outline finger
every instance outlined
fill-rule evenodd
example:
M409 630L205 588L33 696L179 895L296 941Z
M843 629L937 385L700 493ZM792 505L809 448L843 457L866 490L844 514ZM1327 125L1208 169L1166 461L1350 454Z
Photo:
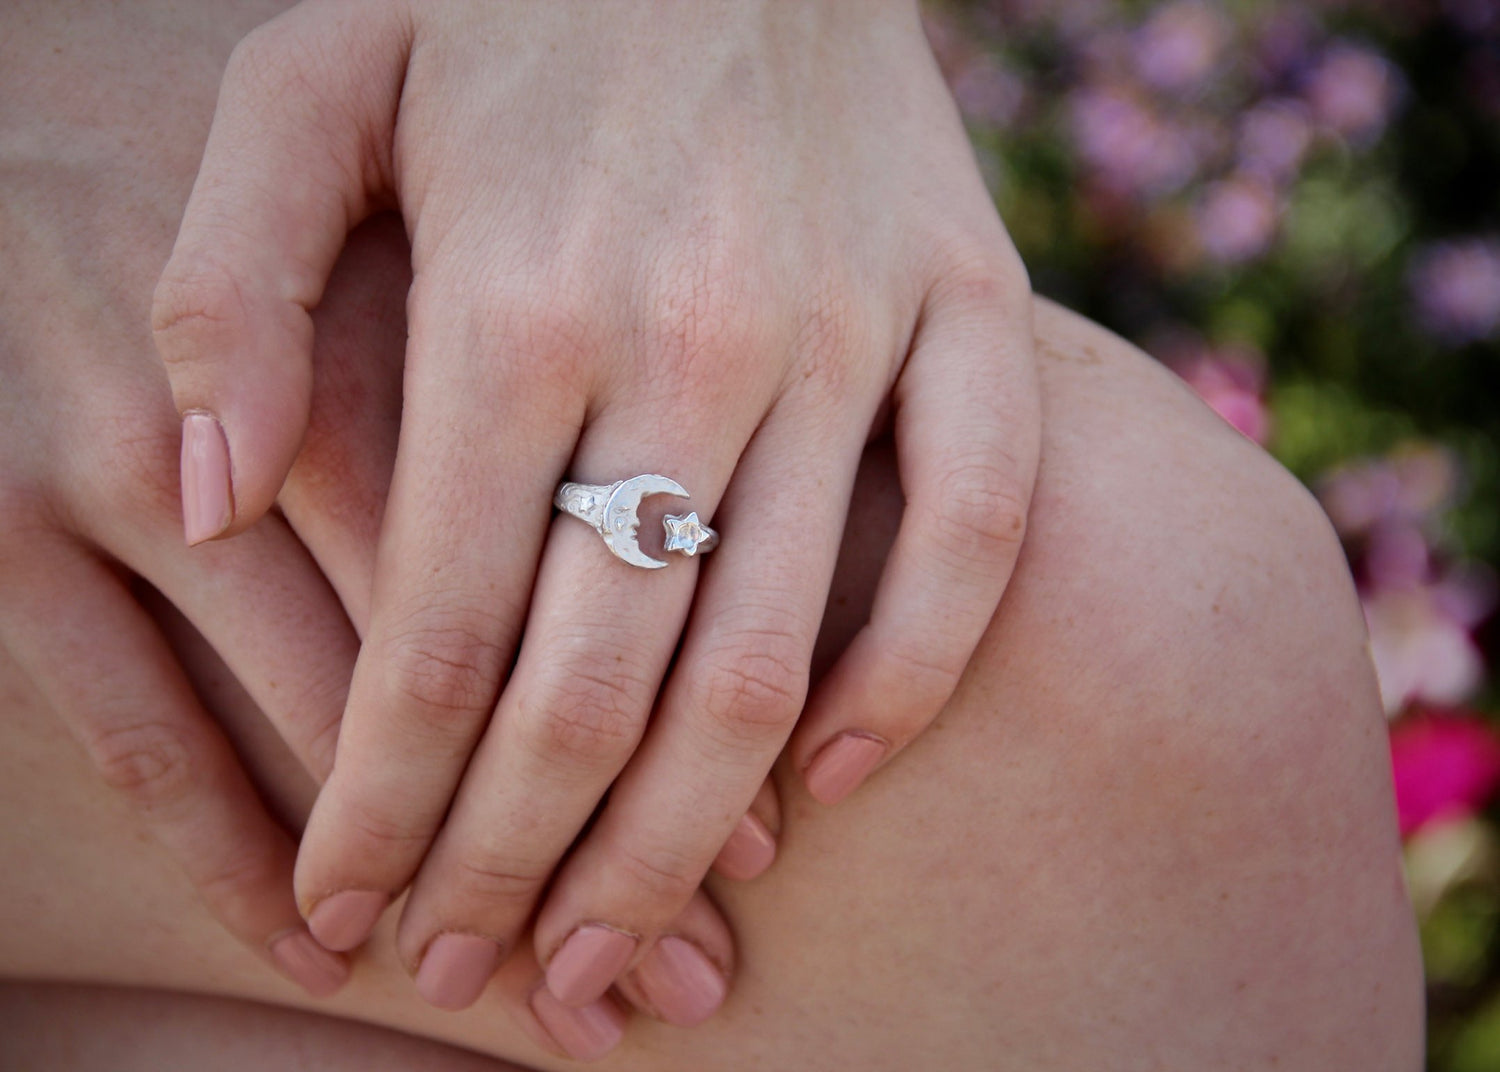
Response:
M1032 354L1029 294L998 270L936 290L930 295L894 396L899 473L907 499L896 541L878 587L870 618L815 691L792 743L793 762L803 773L810 795L827 805L839 801L926 727L949 700L1011 576L1021 545L1040 451L1039 399Z
M306 426L311 386L312 308L316 306L349 229L369 211L372 190L388 188L388 147L408 47L393 5L370 5L342 18L335 3L301 4L246 37L231 56L201 168L171 257L156 290L151 322L183 422L181 469L185 534L189 545L244 529L269 510L292 464Z
M823 407L785 399L768 416L743 456L717 517L725 531L724 544L704 566L687 635L644 742L613 787L603 813L557 874L536 925L537 940L555 996L566 1002L591 1000L614 980L602 956L597 966L582 960L600 926L635 937L642 950L683 907L748 811L803 708L813 646L837 554L846 505L864 436L865 422L831 423ZM705 977L703 990L664 1012L673 1024L697 1023L712 1011L711 998L724 992ZM831 459L828 470L808 470L808 459Z
M750 881L769 869L774 863L781 826L779 797L773 782L768 777L745 814L740 819L714 859L712 868L718 875L736 881Z
M677 1007L682 991L693 989L703 974L719 979L731 978L735 967L735 950L729 927L710 899L700 890L665 930L661 939L642 959L638 967L621 979L616 991L580 1007L566 1006L547 990L529 938L521 937L512 956L497 971L489 988L543 1052L581 1061L597 1060L612 1050L623 1038L628 1019L624 1003L662 1020L658 1006Z
M269 815L223 736L200 706L161 634L111 570L77 548L54 546L30 556L31 577L45 580L10 584L0 614L0 633L44 696L82 745L97 771L176 859L212 913L234 936L314 996L325 996L341 987L349 972L345 959L320 949L305 929L290 891L294 849L291 838Z
M145 532L134 532L117 555L169 599L217 651L303 767L320 783L332 769L348 687L359 645L340 602L310 555L280 518L270 517L232 543L203 547L188 555L176 549L166 530L150 524Z
M409 252L400 218L391 213L369 219L352 233L330 279L329 291L313 315L316 327L311 413L306 437L278 501L287 521L333 586L359 636L367 634L379 530L395 460L401 413L401 385L407 335L405 298L411 279Z
M526 923L542 888L637 745L685 619L697 571L695 562L678 559L665 569L639 569L612 558L597 532L571 516L558 516L543 556L521 652L488 732L476 752L451 812L412 890L398 933L398 946L408 963L417 964L418 991L435 1003L452 1008L473 998L433 968L433 950L457 942L453 935L484 936L503 950ZM685 423L659 432L655 443L637 444L655 407L625 404L601 412L580 443L571 476L595 483L661 469L664 460L679 460L672 477L694 494L687 504L663 496L639 508L641 547L660 556L664 512L691 508L709 516L747 428L704 428ZM621 966L636 950L631 935L598 928L590 933L596 960ZM701 872L672 898L676 911L698 885ZM755 789L753 785L739 806L742 813Z
M572 398L550 357L513 350L527 339L522 333L496 333L482 317L467 319L450 313L465 306L457 294L435 285L433 300L415 298L406 410L378 556L369 632L356 665L340 737L336 769L321 794L304 834L296 876L298 895L315 935L335 949L361 944L386 904L409 883L447 811L476 742L488 723L517 644L551 510L551 488L572 450L582 418L583 398Z
M732 979L735 967L735 947L726 921L701 888L673 921L667 924L639 962L617 981L616 990L637 1009L659 1020L679 1026L696 1026L721 1007L727 995L726 980Z

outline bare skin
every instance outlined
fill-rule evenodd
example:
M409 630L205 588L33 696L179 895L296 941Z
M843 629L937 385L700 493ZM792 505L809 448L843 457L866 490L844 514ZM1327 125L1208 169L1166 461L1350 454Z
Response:
M1098 328L1043 303L1035 315L1045 422L1040 479L1018 572L953 697L929 732L836 810L815 804L785 760L776 769L782 839L776 866L749 885L710 880L709 892L733 933L731 991L719 1014L692 1031L636 1018L604 1065L622 1068L1417 1069L1422 1058L1421 964L1399 873L1381 713L1356 602L1336 542L1316 506L1275 463L1224 426L1151 361ZM534 1069L569 1065L525 1010L541 969L524 944L469 1012L448 1014L421 1002L395 948L391 913L336 998L315 1002L219 924L243 906L219 901L211 914L174 855L151 838L146 817L105 787L31 677L0 652L0 707L8 730L0 764L0 898L24 923L0 929L0 1051L46 1069L217 1067L379 1068L381 1060L469 1072L479 1060L423 1040L440 1040ZM98 211L115 182L151 183L164 135L151 131L114 141L105 125L49 170L44 134L0 141L21 163L3 172L8 267L0 291L0 343L90 357L70 383L93 388L150 345L143 311L170 233L170 214ZM299 832L317 787L276 728L182 619L148 596L198 693L223 725L275 815ZM863 623L902 510L889 443L867 452L813 671L820 676ZM396 425L372 420L370 455L337 456L314 434L283 504L289 518L316 482L350 491L348 509L324 522L340 539L343 604L359 622L358 578L372 574L375 503L356 494L389 473ZM322 311L399 336L402 292L390 241L373 234L347 259ZM265 645L257 668L284 691L308 652ZM98 64L62 80L62 93L91 77L120 80L98 98L116 104L139 71ZM93 461L97 437L30 440L40 457ZM252 608L266 637L314 621L300 606ZM177 461L170 447L141 454L169 488ZM134 403L172 414L165 383L155 380ZM99 702L156 700L98 691ZM90 179L98 158L120 166ZM84 660L73 676L97 687ZM81 535L111 548L97 527Z
M691 1032L639 1020L606 1066L660 1069L788 1067L1117 1068L1124 1053L1140 1068L1417 1069L1422 1017L1417 943L1399 875L1379 705L1356 603L1335 540L1311 499L1275 464L1213 417L1167 375L1115 337L1046 305L1037 316L1047 420L1033 531L1009 593L938 726L841 809L820 809L784 770L778 772L786 815L778 865L751 885L712 885L741 950L736 984L720 1014ZM3 679L9 746L0 760L2 899L26 907L27 923L0 936L0 966L8 976L195 991L284 1004L312 1004L249 957L203 911L179 872L92 775L55 719L7 667ZM374 941L344 992L316 1008L547 1068L566 1066L495 1012L494 998L535 981L508 966L474 1010L444 1014L417 1001L385 935ZM835 650L859 624L900 510L889 455L875 448L867 459L822 643ZM299 769L260 762L260 774L288 809L307 796ZM240 724L258 717L221 675L214 706Z

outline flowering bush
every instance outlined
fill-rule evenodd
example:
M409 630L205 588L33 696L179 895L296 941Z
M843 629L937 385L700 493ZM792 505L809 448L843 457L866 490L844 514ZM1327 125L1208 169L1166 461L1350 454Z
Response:
M1500 698L1494 678L1496 566L1500 561L1500 22L1496 0L966 0L931 5L928 28L1002 212L1039 289L1113 327L1171 366L1229 423L1273 452L1315 490L1344 542L1365 608L1382 697L1392 721L1392 756L1410 884L1421 918L1429 978L1431 1067L1453 1072L1500 1069L1500 830L1494 800L1500 789Z

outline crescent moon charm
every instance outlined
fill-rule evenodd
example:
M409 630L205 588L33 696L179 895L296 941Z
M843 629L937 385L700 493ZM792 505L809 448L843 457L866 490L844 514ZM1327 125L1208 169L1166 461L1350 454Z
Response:
M637 541L640 503L649 495L666 494L689 499L689 494L678 482L657 474L647 474L605 485L591 485L567 482L558 487L553 503L560 510L588 523L599 532L608 548L615 556L636 567L659 570L669 563L645 555ZM666 548L689 556L712 549L718 542L717 532L698 522L696 513L684 518L668 516L664 523L668 537Z
M639 522L638 511L641 501L649 494L667 494L684 498L690 497L685 489L673 480L660 475L648 474L621 481L613 486L604 507L604 524L601 531L605 543L616 556L632 565L649 569L664 568L668 563L648 556L640 549L637 539Z

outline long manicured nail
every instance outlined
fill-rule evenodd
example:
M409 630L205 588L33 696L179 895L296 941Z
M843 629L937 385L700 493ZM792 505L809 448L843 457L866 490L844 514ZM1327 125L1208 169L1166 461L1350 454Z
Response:
M686 1027L695 1026L707 1020L722 1004L727 992L725 980L713 962L694 944L677 936L661 938L633 973L635 981L653 1008L667 1023Z
M350 969L344 958L321 947L306 930L297 929L273 940L268 947L269 953L283 974L315 997L326 997L339 990L348 979Z
M592 924L580 927L564 942L552 959L546 971L546 987L562 1004L576 1008L591 1004L604 995L634 954L637 942L634 937L601 925Z
M454 933L438 935L429 945L415 978L415 985L420 995L429 1003L440 1008L456 1011L469 1007L480 997L498 965L501 951L496 942L480 936Z
M747 881L758 876L768 869L774 861L776 853L776 840L767 827L753 813L746 813L739 822L714 861L713 869L725 877L739 881Z
M364 942L374 927L390 900L388 894L372 891L349 890L333 894L317 904L307 918L310 933L326 949L341 952L352 950Z
M808 790L816 800L826 805L836 804L854 790L882 760L889 748L887 742L873 735L856 732L847 732L836 738L819 751L804 773Z
M217 536L229 526L233 518L233 506L230 461L227 439L219 422L209 414L191 412L183 420L180 468L184 531L187 543L192 546Z
M539 987L532 993L529 1004L537 1019L564 1053L576 1060L589 1061L601 1058L613 1049L623 1037L626 1021L625 1015L608 997L581 1008L573 1008L563 1004L545 987Z

